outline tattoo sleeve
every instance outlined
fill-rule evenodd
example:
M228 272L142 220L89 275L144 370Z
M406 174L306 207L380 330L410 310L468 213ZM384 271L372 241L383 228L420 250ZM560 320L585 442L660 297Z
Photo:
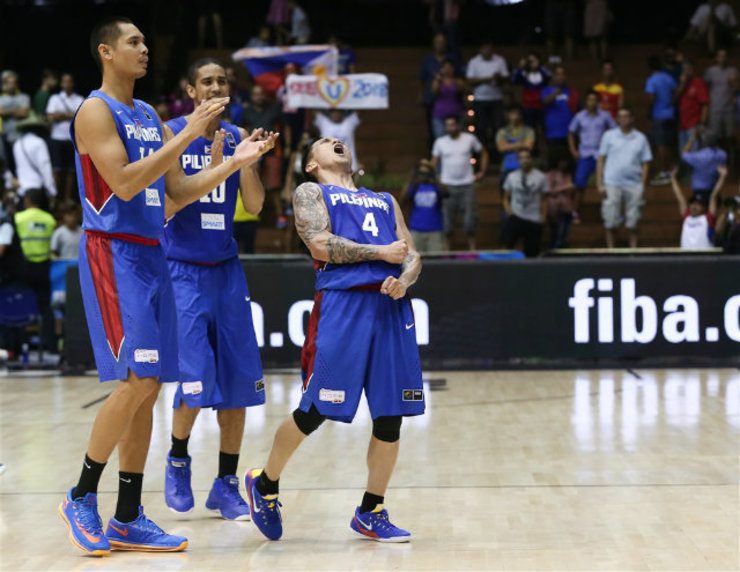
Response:
M419 253L415 251L410 251L401 266L401 275L398 277L406 283L407 287L413 285L417 280L421 271L421 259Z
M379 259L377 246L359 244L347 239L334 235L329 231L330 221L320 186L316 183L308 182L300 185L295 191L293 200L295 221L297 233L317 259L316 252L322 254L321 258L329 262L337 264L348 264Z

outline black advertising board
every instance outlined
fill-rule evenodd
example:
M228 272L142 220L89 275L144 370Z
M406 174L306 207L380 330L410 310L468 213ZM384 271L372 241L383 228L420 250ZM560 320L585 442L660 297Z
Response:
M706 256L611 258L583 257L576 258L502 261L426 260L421 280L410 292L415 313L417 336L424 366L428 369L487 369L510 367L657 365L740 365L740 259L736 257ZM313 268L307 259L274 260L246 259L243 263L249 284L255 328L265 368L297 367L313 298ZM92 363L75 269L68 276L66 345L69 364Z

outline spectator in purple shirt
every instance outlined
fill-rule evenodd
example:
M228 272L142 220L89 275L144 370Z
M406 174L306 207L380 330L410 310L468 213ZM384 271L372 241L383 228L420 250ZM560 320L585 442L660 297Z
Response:
M693 150L698 133L693 133L682 150L682 160L691 167L691 184L693 193L698 196L708 198L716 182L717 176L717 167L727 165L727 153L718 146L718 138L714 133L700 130L701 135L700 139L701 145L698 150Z
M568 143L571 156L576 160L574 183L576 190L574 222L578 221L578 206L591 176L595 173L601 138L606 131L616 127L616 123L610 114L599 107L599 94L592 90L586 95L586 107L575 115L569 126Z
M445 123L446 118L453 116L461 118L463 110L463 94L465 90L465 81L455 76L455 68L451 61L445 61L432 83L432 91L434 98L432 113L432 124L433 134L436 139L446 134Z
M459 68L459 61L449 52L447 41L442 32L434 35L432 52L426 54L421 63L419 79L421 83L421 99L425 109L429 135L430 135L429 146L431 148L434 137L432 137L432 112L434 101L434 96L432 92L432 83L439 72L444 62L448 60L453 62L456 68Z

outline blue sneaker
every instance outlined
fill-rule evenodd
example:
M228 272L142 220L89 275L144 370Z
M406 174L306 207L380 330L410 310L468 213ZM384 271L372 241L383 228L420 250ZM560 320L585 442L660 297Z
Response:
M185 550L188 545L188 541L185 537L167 534L144 514L143 507L139 507L139 516L133 521L129 523L122 523L113 518L109 522L106 535L112 549L119 550L153 552L176 552Z
M259 530L270 540L278 540L282 535L282 521L280 509L282 505L277 499L277 495L266 495L263 497L256 488L256 482L263 469L250 469L245 476L245 484L252 520Z
M191 484L191 459L189 456L184 458L179 458L168 455L167 460L165 478L165 501L167 506L174 512L181 515L191 513L194 507L194 499Z
M106 556L110 554L110 545L102 530L102 522L97 509L97 496L93 493L87 493L83 498L73 499L71 495L74 489L70 489L65 498L59 506L58 513L65 522L68 528L68 537L72 544L76 547L92 556Z
M228 475L221 478L217 477L214 481L213 485L206 502L206 508L212 511L216 511L220 512L221 517L228 520L245 521L250 520L250 508L240 494L238 489L239 485L239 479L234 475Z
M395 543L409 542L411 538L411 533L395 526L389 520L388 513L380 504L372 511L364 513L360 513L360 507L356 509L354 517L349 526L356 532L364 537L380 542Z

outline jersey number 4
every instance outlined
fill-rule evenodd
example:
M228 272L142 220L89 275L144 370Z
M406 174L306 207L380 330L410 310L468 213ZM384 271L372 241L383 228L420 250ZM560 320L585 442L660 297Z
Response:
M366 214L365 218L362 225L362 230L371 233L373 237L377 237L379 233L379 230L373 213L371 212Z

